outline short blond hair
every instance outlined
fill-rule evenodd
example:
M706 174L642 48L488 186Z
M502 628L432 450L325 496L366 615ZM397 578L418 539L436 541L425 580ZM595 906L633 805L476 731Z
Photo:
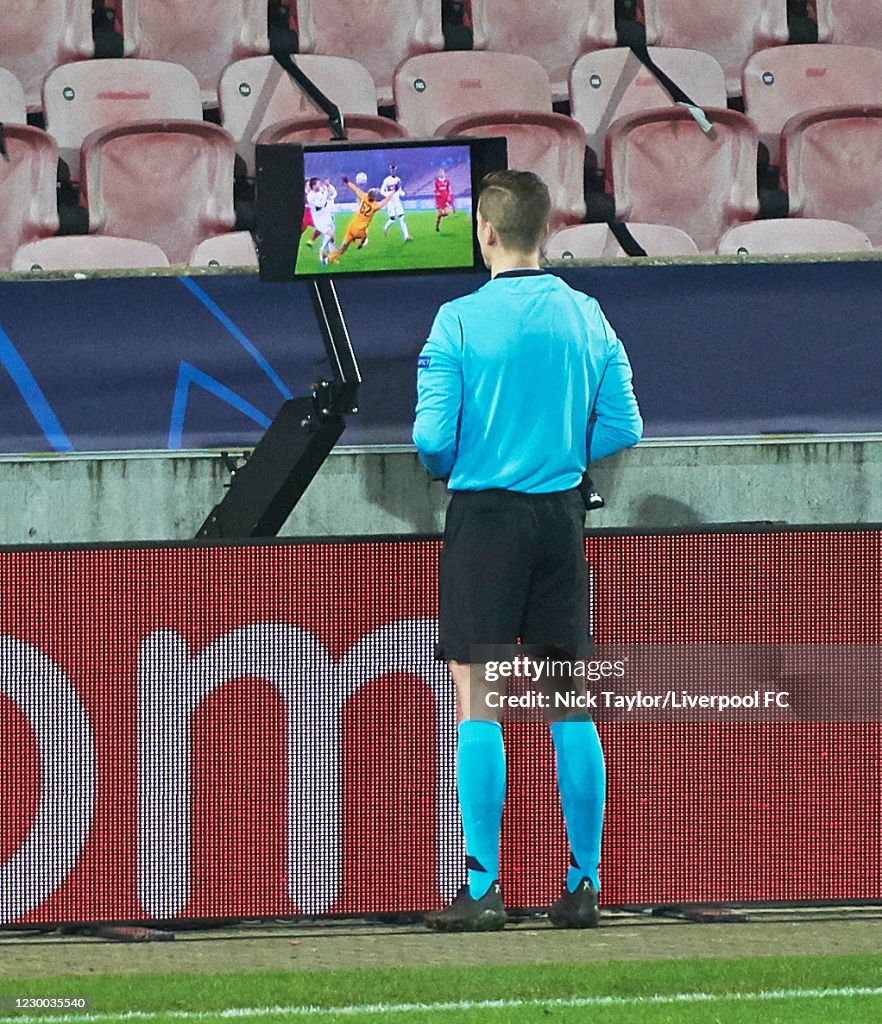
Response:
M483 219L494 227L503 246L514 252L531 253L539 249L547 233L551 204L548 188L539 176L529 171L506 170L491 172L482 179L478 209Z

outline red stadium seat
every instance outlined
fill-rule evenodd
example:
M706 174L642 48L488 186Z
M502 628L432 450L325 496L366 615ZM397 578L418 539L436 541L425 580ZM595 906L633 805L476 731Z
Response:
M202 120L201 88L192 73L182 66L165 62L128 59L106 59L66 65L53 71L46 80L43 91L46 126L58 143L60 155L69 167L72 180L80 181L80 149L85 138L97 129L139 120Z
M454 118L438 128L436 136L504 136L508 143L508 166L514 169L535 171L548 185L552 201L551 230L583 221L586 211L584 196L584 169L585 135L581 127L569 117L553 113L498 112Z
M267 53L269 49L267 9L266 0L122 0L122 25L127 52L144 59L168 61L184 65L195 75L200 84L204 106L216 106L218 85L224 68L238 59Z
M817 16L819 40L839 44L864 45L882 49L882 0L815 0L815 4Z
M4 197L0 207L0 269L9 269L14 253L24 244L54 234L59 226L56 198L56 183L58 152L54 141L47 133L30 126L7 124L5 128L6 144L9 160L0 159L0 193Z
M616 48L594 52L579 59L571 69L570 84L573 117L585 128L588 147L594 157L596 167L603 168L605 160L605 137L610 124L621 117L644 110L676 106L669 94L629 48ZM702 51L653 47L649 50L653 61L667 74L701 107L726 107L727 98L723 70L714 58Z
M763 220L737 225L728 231L721 239L717 250L719 254L730 255L819 253L834 252L857 252L871 249L872 245L867 235L859 229L849 224L830 220L788 218Z
M316 143L332 141L327 116L303 115L302 116L281 121L264 129L258 137L257 142L261 144L270 144L286 142L296 142L301 144ZM360 115L354 114L346 117L346 125L349 142L405 138L407 134L402 126L390 119L376 115Z
M7 124L25 124L27 111L23 87L15 76L9 71L4 68L0 67L0 122Z
M549 259L594 259L625 258L627 254L607 224L596 223L579 225L562 229L549 237L545 245L545 256ZM694 241L684 231L667 225L647 224L627 224L629 231L649 257L669 257L698 255L699 251Z
M12 264L13 271L51 271L105 269L139 269L167 267L170 263L161 248L152 243L134 239L95 235L79 236L70 235L42 239L23 246L16 252Z
M645 112L620 119L611 126L607 135L606 187L614 196L617 220L667 224L680 228L693 238L702 252L714 252L720 236L734 224L755 217L758 211L756 168L758 141L755 125L743 115L726 109L710 109L706 112L714 127L714 138L707 137L685 107Z
M262 129L281 121L305 115L315 116L318 111L280 65L270 55L238 61L226 69L221 79L219 95L223 126L231 135L236 143L237 152L244 162L249 178L254 175L254 144ZM368 71L354 60L340 57L308 55L299 55L292 58L319 88L336 103L344 114L377 115L374 83Z
M82 151L84 172L83 189L88 205L91 232L141 239L159 244L173 265L185 264L195 246L204 239L231 229L236 221L233 204L233 176L235 151L232 139L217 125L192 121L139 122L96 131L85 140Z
M552 110L551 84L546 72L536 60L522 55L472 51L430 54L410 59L399 67L394 80L395 103L398 119L412 137L430 136L450 118L506 110L551 114Z
M251 234L245 230L216 236L206 239L197 245L191 254L188 262L190 266L209 267L258 266L257 252Z
M555 100L566 100L568 96L568 75L572 63L583 54L597 49L616 46L617 38L613 0L533 0L519 5L514 13L510 0L472 0L471 6L475 48L526 55L534 58L545 68L550 78Z
M357 60L367 68L376 84L378 105L384 106L392 104L392 80L395 69L402 61L417 54L442 50L444 45L441 23L441 4L435 0L302 0L296 0L301 52L350 57Z
M745 66L743 74L743 92L747 113L759 128L760 142L768 148L770 163L776 166L779 162L780 134L786 121L800 113L829 106L868 104L882 104L882 52L869 47L840 45L796 45L766 50L753 55Z
M93 56L94 52L92 29L92 0L5 0L0 6L0 66L12 72L23 87L29 111L39 110L41 101L41 86L46 75L57 65Z
M871 107L850 107L829 108L796 116L787 122L782 133L782 184L788 190L791 216L843 221L864 231L876 248L882 247L882 178L878 172L882 162L882 105Z
M692 0L643 0L647 31L655 36L658 45L704 50L714 56L724 69L729 95L739 95L741 87L741 71L748 57L756 51L788 42L787 0L705 0L700 4Z

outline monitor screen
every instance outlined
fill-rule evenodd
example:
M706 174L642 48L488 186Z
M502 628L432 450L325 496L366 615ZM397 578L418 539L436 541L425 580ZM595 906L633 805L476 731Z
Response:
M489 171L506 167L506 140L493 138L410 142L334 143L304 146L287 144L257 146L257 241L262 279L280 281L327 274L459 270L482 266L475 231L475 204L481 179Z

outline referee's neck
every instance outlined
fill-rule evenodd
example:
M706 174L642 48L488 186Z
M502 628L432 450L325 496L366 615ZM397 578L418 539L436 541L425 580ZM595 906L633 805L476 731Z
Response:
M531 254L519 253L499 249L494 252L490 269L492 278L503 272L519 270L535 270L540 269L540 254L538 250Z

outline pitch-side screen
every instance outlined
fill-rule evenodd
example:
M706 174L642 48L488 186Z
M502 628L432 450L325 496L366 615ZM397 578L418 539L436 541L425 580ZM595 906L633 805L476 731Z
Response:
M305 146L290 144L262 145L257 147L257 238L262 280L282 281L325 274L457 270L482 266L475 233L475 207L481 179L489 171L506 167L506 140L493 138L409 142L335 143Z

